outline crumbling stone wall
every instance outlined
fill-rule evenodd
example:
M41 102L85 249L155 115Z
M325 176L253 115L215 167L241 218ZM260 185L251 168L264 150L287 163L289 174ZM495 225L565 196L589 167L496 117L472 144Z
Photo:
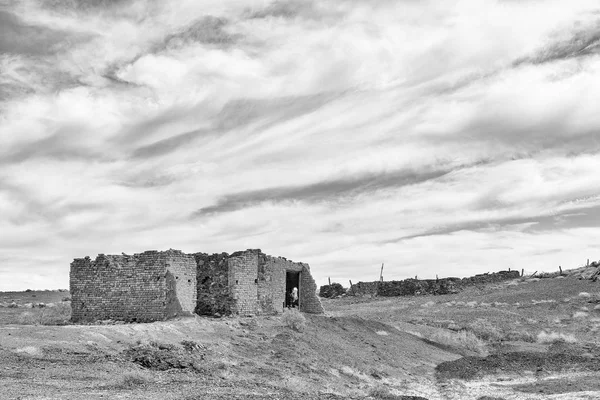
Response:
M259 249L254 249L232 254L228 261L230 277L230 284L232 296L236 301L235 313L244 314L271 314L283 311L286 297L286 271L300 272L299 298L300 310L307 313L324 313L323 308L316 294L316 285L307 264L293 262L283 257L275 257L266 255Z
M422 294L434 294L436 295L454 293L458 291L454 282L452 279L426 280L407 279L403 281L390 281L380 282L377 292L379 296L404 296Z
M360 296L406 296L424 294L432 294L437 295L455 293L466 287L500 282L521 277L518 271L500 271L496 273L486 274L480 274L472 277L462 278L447 278L423 280L409 279L398 281L370 282L359 282L352 287L348 294Z
M197 266L197 303L195 311L198 315L230 315L235 308L235 301L231 295L229 286L228 269L228 262L229 254L225 253L217 253L210 255L203 253L194 253Z
M235 301L233 312L237 314L251 314L253 315L258 313L258 256L261 250L247 250L233 253L228 260L228 275L230 292L232 297Z
M316 296L317 286L310 272L309 264L302 264L302 271L300 276L301 280L300 285L300 311L308 313L320 314L325 312L319 298Z
M299 272L299 296L300 310L309 313L323 313L323 308L316 294L316 285L307 264L293 262L284 258L265 255L260 249L252 249L231 254L223 253L210 255L203 253L187 254L174 250L164 252L150 251L133 255L99 255L94 262L89 257L74 260L71 265L72 320L76 322L108 319L144 322L162 320L175 316L195 312L201 315L217 315L238 314L247 315L273 314L284 311L286 296L286 271Z
M192 312L196 302L196 286L195 271L196 265L194 257L178 251L170 250L165 252L151 251L133 255L99 255L93 261L88 257L76 259L71 263L70 282L72 317L73 322L104 320L108 319L138 322L147 322L167 319L178 315Z

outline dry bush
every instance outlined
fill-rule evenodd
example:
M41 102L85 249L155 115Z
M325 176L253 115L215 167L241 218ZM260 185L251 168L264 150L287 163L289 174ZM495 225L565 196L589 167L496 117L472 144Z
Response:
M478 319L467 326L467 330L471 332L476 336L481 339L494 342L502 340L504 336L502 332L488 321L483 319Z
M306 324L306 319L301 312L294 308L295 309L285 309L282 316L282 320L285 325L286 326L292 329L300 332L305 328Z
M144 385L150 383L149 377L142 373L138 371L132 372L127 372L122 375L119 382L116 386L120 388L132 388L137 386Z
M184 340L180 342L180 343L184 349L190 352L194 352L203 350L207 347L197 342L188 340Z
M196 352L191 353L184 349L174 345L170 344L154 342L148 344L140 343L124 351L124 355L132 362L144 368L148 369L165 371L171 369L187 369L192 370L197 369L198 362L202 360L203 355Z
M433 334L428 336L428 340L439 344L458 349L464 349L482 355L487 355L487 352L485 343L471 332L467 331L452 332L446 331L438 331Z
M319 296L325 298L334 298L346 294L346 289L340 284L335 282L330 285L325 285L321 286L319 292Z
M554 343L558 342L575 343L578 341L573 335L554 332L547 332L543 331L538 334L537 339L537 343Z
M529 342L531 343L536 342L536 337L533 333L526 331L520 331L514 330L507 333L504 338L505 340L514 341L518 341Z
M589 313L588 313L584 311L578 311L573 314L573 318L585 318L589 316Z

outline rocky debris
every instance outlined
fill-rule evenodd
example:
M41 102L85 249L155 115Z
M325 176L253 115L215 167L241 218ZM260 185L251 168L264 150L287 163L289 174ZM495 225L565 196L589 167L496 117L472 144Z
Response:
M590 280L597 281L600 276L600 261L594 261L588 265L575 269L569 271L565 271L565 275L582 280Z
M453 361L443 362L436 367L436 374L438 379L457 379L470 380L480 378L485 375L494 374L499 370L510 371L517 373L526 371L549 372L554 372L570 370L591 371L600 371L600 365L595 356L591 358L582 354L576 354L569 348L564 351L558 351L554 349L545 353L535 352L515 352L492 354L486 357L479 357L469 356Z

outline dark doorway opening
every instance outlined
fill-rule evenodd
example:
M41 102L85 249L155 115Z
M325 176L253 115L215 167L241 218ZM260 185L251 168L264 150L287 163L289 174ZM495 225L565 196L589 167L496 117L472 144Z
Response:
M286 271L286 294L285 307L288 308L299 307L299 292L300 272ZM294 300L293 292L296 287L296 299Z

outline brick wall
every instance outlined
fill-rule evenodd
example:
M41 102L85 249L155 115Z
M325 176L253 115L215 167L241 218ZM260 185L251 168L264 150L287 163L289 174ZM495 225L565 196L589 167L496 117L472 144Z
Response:
M241 314L273 314L283 311L286 297L286 271L300 272L299 298L300 310L309 313L324 313L323 308L316 294L316 285L307 264L293 262L283 257L275 257L266 255L259 249L233 253L228 260L229 280L231 293L237 304L235 312Z
M177 314L194 311L190 304L195 304L192 292L195 293L195 278L188 282L195 271L195 262L193 257L171 250L167 252L150 251L133 255L99 255L93 262L89 257L76 259L71 263L70 282L72 317L73 322L103 320L107 319L143 322L162 320Z
M302 263L295 263L283 257L279 257L267 256L267 261L269 264L272 271L272 299L273 309L277 312L283 312L285 302L287 294L286 291L286 275L287 271L300 272L302 271ZM299 302L301 305L303 289L300 282L299 289Z
M235 300L234 313L243 315L248 314L258 314L258 257L260 253L259 249L254 250L250 249L249 250L233 253L227 261L228 267L228 277L231 296Z

